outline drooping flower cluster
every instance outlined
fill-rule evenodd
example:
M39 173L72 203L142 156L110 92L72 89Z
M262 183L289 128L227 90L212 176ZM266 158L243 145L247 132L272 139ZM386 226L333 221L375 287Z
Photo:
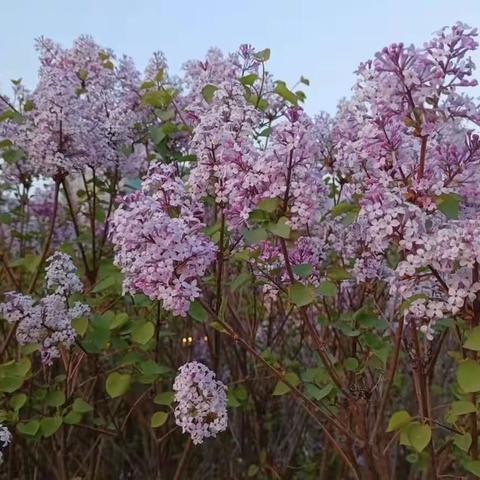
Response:
M4 449L10 444L12 439L12 435L7 427L0 423L0 446L3 450ZM3 452L0 451L0 463L3 463Z
M6 292L5 297L5 302L0 305L0 315L10 323L17 323L16 335L17 340L21 345L35 343L39 343L43 363L50 365L54 359L60 357L60 347L69 348L75 343L76 332L72 325L74 319L88 315L90 310L88 306L77 301L70 307L66 299L70 294L81 291L82 285L75 272L75 268L70 257L57 251L53 256L48 259L49 264L46 277L47 289L53 289L54 293L49 294L37 301L30 296L15 292ZM64 272L60 268L65 268Z
M198 278L204 275L214 258L216 250L215 246L202 232L204 225L201 219L202 208L199 203L191 199L185 190L182 180L175 176L175 166L160 165L152 167L142 186L142 190L123 197L113 219L110 233L115 253L115 264L120 267L124 276L124 290L133 293L141 292L153 299L162 300L164 308L181 316L185 316L192 300L199 296Z
M216 379L216 374L201 363L193 361L185 364L180 368L173 385L177 405L175 409L175 417L177 425L181 427L183 432L190 435L194 444L202 444L205 438L214 437L220 432L226 430L228 421L226 406L226 393L227 387L220 381Z

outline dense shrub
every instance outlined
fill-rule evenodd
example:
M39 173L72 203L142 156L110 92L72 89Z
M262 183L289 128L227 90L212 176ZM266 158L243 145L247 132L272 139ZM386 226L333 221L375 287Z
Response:
M156 53L142 75L131 61L97 45L90 37L81 37L68 49L42 37L37 43L41 66L37 85L32 92L13 80L13 93L0 96L0 278L1 286L0 445L4 459L0 478L115 479L410 479L479 476L478 412L480 385L480 177L480 106L467 93L475 84L470 52L477 48L476 31L457 22L421 47L392 44L359 66L351 97L341 102L334 118L323 113L311 119L302 109L309 80L302 77L293 88L273 78L266 68L271 52L244 45L230 56L212 48L204 60L187 62L180 77L171 75L162 53Z

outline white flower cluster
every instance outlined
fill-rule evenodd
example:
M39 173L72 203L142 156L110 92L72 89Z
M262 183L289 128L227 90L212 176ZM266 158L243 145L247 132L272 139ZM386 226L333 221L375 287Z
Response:
M55 252L47 261L45 284L48 290L52 290L57 294L66 296L83 291L83 287L82 283L78 277L76 268L70 256L61 252Z
M4 426L0 422L0 448L5 449L11 442L12 435L11 434L8 428ZM0 463L3 463L3 452L0 452Z
M173 385L175 392L175 399L178 404L175 409L176 424L181 427L183 432L187 432L191 437L194 444L201 444L207 437L215 437L217 433L226 430L228 421L226 407L226 392L227 388L222 382L217 380L214 372L201 363L193 361L185 364L181 367Z

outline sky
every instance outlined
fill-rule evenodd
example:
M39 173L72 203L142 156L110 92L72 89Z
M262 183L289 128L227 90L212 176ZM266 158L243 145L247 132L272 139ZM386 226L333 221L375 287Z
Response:
M153 51L160 50L166 54L172 72L177 74L186 60L204 57L209 47L216 46L225 51L233 51L242 43L250 43L260 50L267 47L272 51L269 69L275 77L294 84L302 75L310 80L310 86L305 89L307 96L305 107L311 115L323 110L334 113L338 100L348 95L354 82L354 71L360 62L368 59L384 46L394 42L421 44L440 28L460 20L472 26L480 27L480 0L236 0L81 0L0 0L2 27L0 35L0 90L8 91L10 78L22 78L28 87L34 87L38 66L33 40L42 35L68 46L79 34L91 34L101 46L112 48L118 55L125 54L133 58L138 68L143 69ZM480 68L480 53L473 56Z

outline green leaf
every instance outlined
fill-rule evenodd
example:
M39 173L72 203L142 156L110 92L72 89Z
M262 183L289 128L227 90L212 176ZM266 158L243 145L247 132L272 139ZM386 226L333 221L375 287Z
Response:
M154 126L150 128L150 138L152 139L153 143L157 145L163 141L166 137L166 134L163 128L159 126Z
M319 284L318 291L319 293L325 296L335 296L337 292L337 288L335 284L332 282L326 281Z
M276 385L272 394L272 395L276 396L280 396L286 394L291 390L291 387L282 381L279 381ZM288 372L284 377L287 382L293 386L296 386L301 382L297 374L293 372Z
M405 426L411 421L411 417L407 411L403 410L394 413L391 418L388 424L386 432L390 432L395 431Z
M473 328L468 335L468 337L463 346L468 349L471 350L476 351L480 351L480 326L476 326L478 327Z
M128 321L128 315L125 311L117 314L113 317L108 329L113 330L122 326Z
M253 74L248 74L244 76L239 79L242 84L248 86L249 86L253 85L258 78L258 77L256 74L252 73Z
M358 324L360 326L364 328L376 328L383 329L387 326L385 321L380 319L377 315L365 307L363 307L356 312L353 317Z
M155 82L153 81L145 81L140 85L140 89L147 89L155 87Z
M313 269L312 265L308 264L298 264L292 266L292 271L297 275L302 278L305 278L311 275Z
M252 477L256 475L259 471L259 466L255 464L250 464L247 470L247 475L248 477Z
M72 411L63 417L63 421L65 424L72 425L78 424L81 422L82 418L82 414L74 411Z
M261 98L254 94L253 94L246 96L248 103L249 103L259 109L265 111L268 107L268 103L265 99Z
M350 371L354 371L358 370L359 365L359 361L356 358L352 357L347 357L344 362L346 370Z
M239 400L237 398L234 391L231 389L229 389L227 393L227 406L232 408L236 408L240 406L241 406L241 404Z
M431 439L431 429L429 425L416 423L411 424L408 430L408 436L412 446L418 452L422 452L429 443Z
M290 226L286 223L286 219L283 217L279 219L279 221L275 224L270 224L268 228L273 234L280 237L285 239L289 239L290 237L291 230Z
M111 398L116 398L125 394L129 389L131 381L131 374L121 374L117 372L113 372L108 375L106 382L106 390L108 394Z
M233 293L250 280L251 276L250 274L246 272L242 272L234 278L230 285L230 289Z
M87 318L83 317L78 317L73 319L71 323L76 332L81 336L83 336L86 332L88 328L89 323Z
M288 102L294 105L298 105L298 100L296 96L293 92L289 90L284 82L279 81L276 86L274 91L281 97Z
M165 72L164 68L160 68L155 76L155 80L159 82L161 82L163 80Z
M40 420L40 427L43 438L47 438L51 436L62 426L63 420L59 415L54 417L45 417Z
M460 206L461 200L462 202L462 197L455 193L446 193L439 195L436 199L437 208L449 219L454 219L458 218Z
M19 432L25 435L34 436L38 432L40 425L39 421L37 420L30 420L29 422L25 423L18 423L16 427Z
M132 332L131 337L133 341L142 345L146 344L149 340L153 337L155 328L152 322L145 322L143 323L136 323L133 328Z
M301 75L300 82L308 86L310 85L310 81L306 78L302 76Z
M208 313L205 309L201 304L201 303L197 301L193 301L190 305L190 307L188 313L191 318L196 321L200 323L203 323L207 321L208 317Z
M24 377L16 376L6 376L2 378L0 378L0 392L4 392L11 393L19 389L22 385L24 381Z
M265 62L269 60L270 58L271 52L269 48L266 48L262 50L255 53L255 58L261 61Z
M169 406L173 403L175 395L176 394L172 391L166 391L168 392L163 392L156 395L154 398L153 402L158 405L162 405Z
M263 228L259 228L248 230L250 229L243 228L244 229L240 230L248 244L254 244L267 239L268 237L267 231Z
M151 420L151 424L152 428L157 428L161 426L167 421L168 417L168 413L166 412L158 411L153 414Z
M211 103L213 100L215 92L219 88L214 85L208 84L203 87L201 92L203 97L207 103Z
M144 104L157 108L163 109L168 107L171 102L173 98L171 94L168 91L162 90L160 91L155 91L147 92L143 95L142 99Z
M341 201L343 202L340 202L331 209L330 213L334 218L341 215L352 211L358 209L358 205L355 203L345 201Z
M459 385L465 393L469 393L476 392L480 391L480 366L475 360L469 359L464 361L458 366L457 373L457 380Z
M8 149L2 153L3 160L7 163L9 164L13 164L25 158L25 154L22 150L18 149Z
M400 436L399 441L400 445L402 445L411 446L411 442L408 436L408 433L411 426L411 424L407 424L400 429ZM419 422L414 422L417 423Z
M23 107L24 112L28 112L32 111L35 107L35 106L34 102L30 99L29 99L24 102Z
M307 305L311 303L315 300L315 292L313 288L299 283L295 283L288 288L288 297L290 302L297 306L303 306Z
M76 398L73 403L72 408L74 412L82 414L83 413L87 413L93 411L93 407L88 403L84 400L80 398Z
M56 391L51 391L47 393L45 400L46 405L53 407L58 407L62 406L65 402L65 395L63 391L59 390L54 390Z
M116 284L116 280L115 276L108 276L100 281L96 284L92 291L94 293L99 293L115 285Z
M480 477L480 460L469 460L465 462L464 467L465 469L471 473L472 473L478 477Z
M467 453L468 453L469 450L472 442L472 438L470 433L467 433L463 434L454 434L453 437L453 444L458 448L463 451Z
M170 371L171 370L167 367L159 364L153 360L147 360L139 363L139 366L145 375L158 375L166 373Z
M10 404L14 411L18 412L25 404L27 400L27 395L23 393L21 393L14 395L10 400Z
M324 398L329 395L329 394L333 389L334 388L333 384L328 384L321 388L317 387L315 384L309 383L305 385L305 391L307 395L313 398L318 401L322 400Z
M351 274L346 270L341 267L336 266L329 268L327 271L327 275L330 279L334 281L338 281L347 280L351 278Z
M476 407L475 406L472 402L468 401L455 401L451 403L450 410L449 414L450 413L457 416L462 415L463 415L477 411Z
M280 203L280 199L277 197L273 197L271 198L267 198L260 200L257 204L256 208L269 213L273 213L278 207Z

